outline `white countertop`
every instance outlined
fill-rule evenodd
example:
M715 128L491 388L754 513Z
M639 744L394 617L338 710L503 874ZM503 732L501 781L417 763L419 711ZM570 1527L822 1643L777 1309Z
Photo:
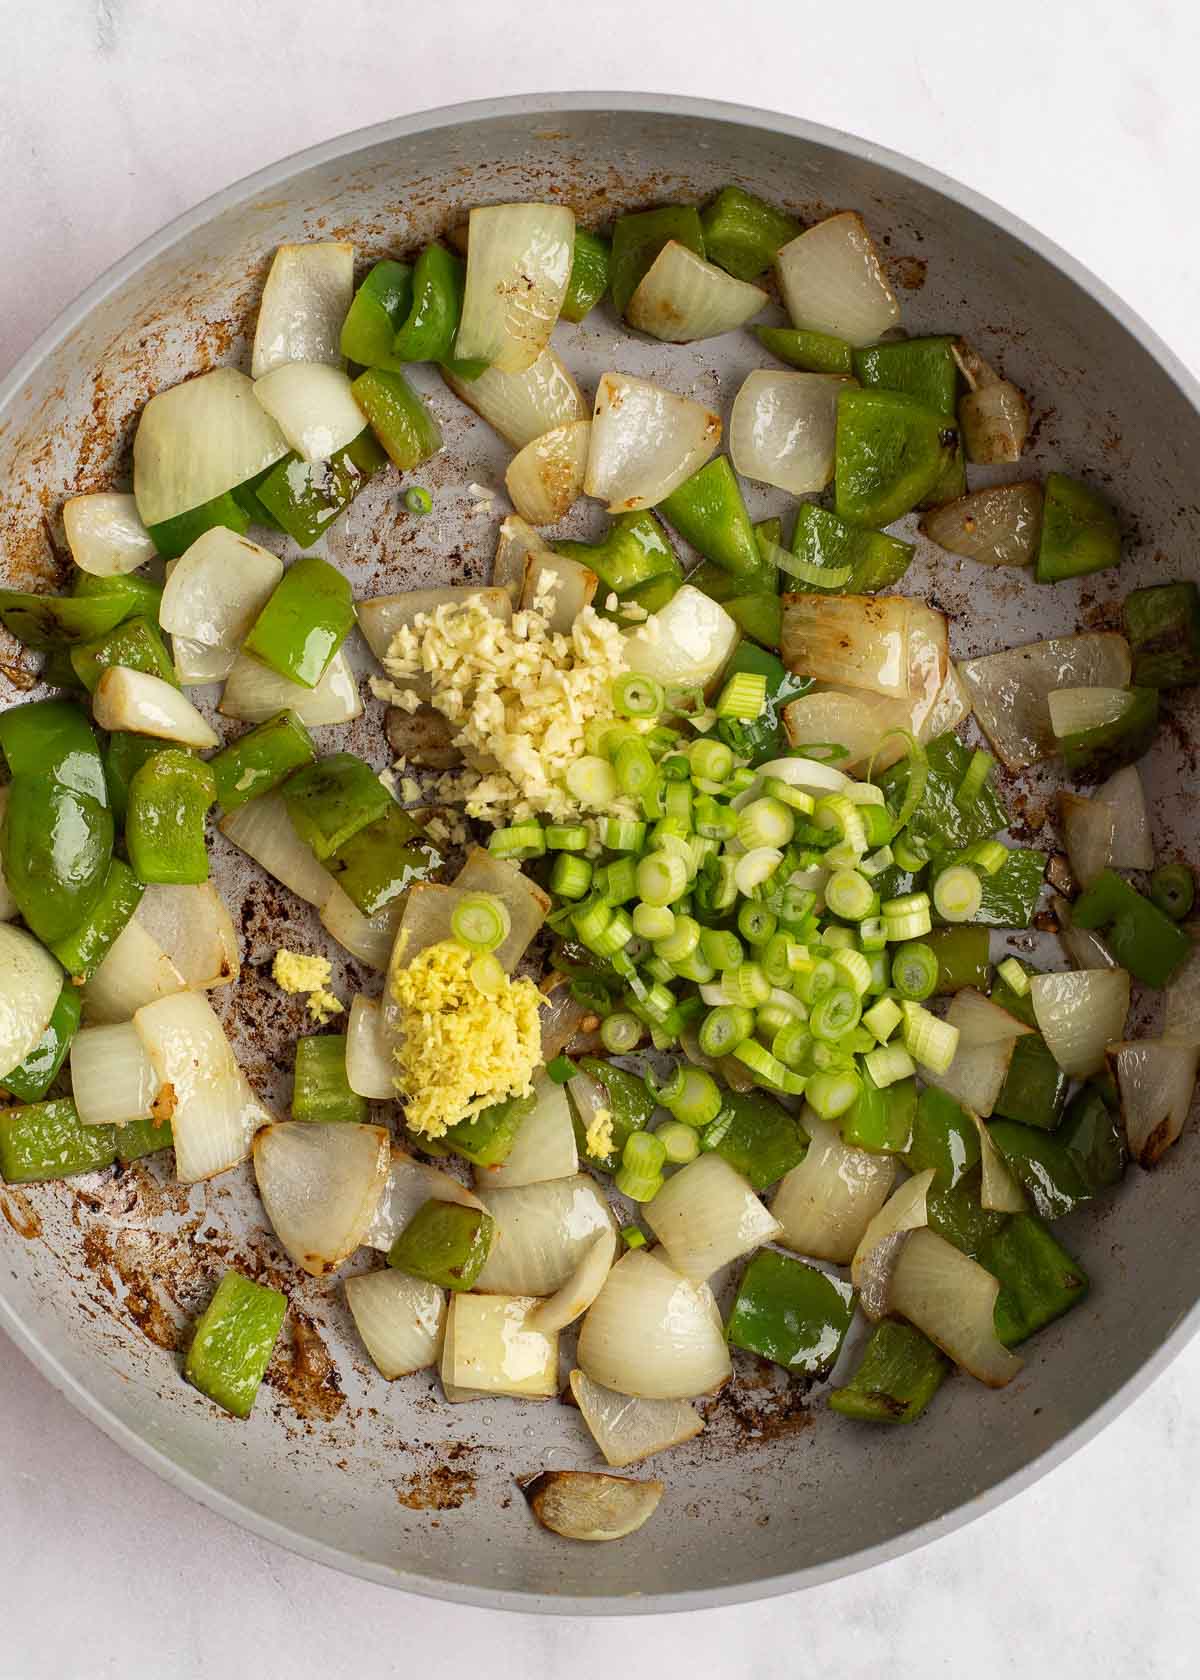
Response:
M1200 123L1194 89L1200 29L1186 0L1015 0L995 10L923 0L834 6L767 0L736 7L710 0L607 0L602 8L441 0L432 7L352 0L330 7L214 0L204 8L129 0L57 0L41 8L0 0L5 56L0 134L6 252L0 284L0 367L7 367L74 294L145 235L217 188L285 154L354 127L439 103L549 88L655 89L760 104L861 133L948 171L1046 231L1123 294L1194 368L1200 368L1199 241L1194 204ZM490 1680L567 1670L579 1680L610 1673L782 1677L826 1669L840 1680L906 1675L1183 1677L1200 1666L1200 1500L1200 1343L1096 1441L1002 1509L913 1556L803 1596L682 1617L597 1623L508 1616L411 1599L310 1565L226 1524L123 1456L4 1342L0 1367L0 1674L6 1680L309 1675L487 1672Z

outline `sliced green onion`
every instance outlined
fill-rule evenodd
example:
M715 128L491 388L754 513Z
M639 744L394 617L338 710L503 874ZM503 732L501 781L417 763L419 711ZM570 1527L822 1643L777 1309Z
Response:
M889 1043L864 1055L863 1064L875 1086L881 1089L913 1076L916 1071L914 1061L903 1045Z
M929 853L909 839L908 834L897 834L892 843L893 858L897 867L909 873L916 874L920 872L929 860Z
M687 891L688 877L687 866L683 859L662 851L655 851L642 858L636 866L637 895L644 903L653 907L667 906L679 898Z
M676 1000L668 985L657 980L649 989L641 1007L651 1021L656 1024L661 1024L666 1021L675 1007Z
M862 1014L862 1023L880 1044L885 1044L893 1035L902 1022L902 1012L892 997L885 997L880 999Z
M810 889L801 887L789 882L784 888L778 912L781 925L787 930L792 931L805 921L815 908L817 897L816 893Z
M740 766L733 771L726 784L727 796L731 799L748 790L752 787L757 779L755 772L747 766Z
M792 942L785 933L776 931L758 951L758 959L769 982L775 987L786 990L793 980L789 954Z
M580 852L586 849L589 840L588 829L582 824L574 825L548 825L544 831L545 848L551 851L570 852Z
M665 757L660 761L659 768L662 775L668 782L689 780L691 773L691 764L688 757L679 753L674 753Z
M858 865L859 869L864 876L873 879L893 865L895 860L893 851L891 846L886 844L862 859Z
M652 1201L661 1189L664 1183L663 1175L643 1176L634 1173L622 1165L614 1176L614 1186L620 1194L633 1201L643 1204Z
M751 1037L754 1027L754 1017L749 1009L737 1004L717 1006L705 1017L698 1030L698 1045L704 1055L717 1059L729 1053L739 1044Z
M857 949L857 939L853 929L831 924L822 930L821 939L824 946L830 953L847 949Z
M815 800L809 793L777 777L769 776L764 778L762 791L766 795L777 800L804 815L811 815L815 807Z
M537 823L524 823L494 830L488 840L488 850L497 858L520 861L544 854L545 848L544 830Z
M917 1003L907 1001L902 1004L904 1047L916 1062L936 1074L945 1074L954 1060L959 1040L959 1030L948 1022L940 1020Z
M993 838L979 842L970 848L966 855L966 859L972 867L990 876L997 873L1009 859L1009 851L1002 843Z
M623 856L613 860L595 872L595 888L610 905L617 905L625 903L637 895L637 865L631 857Z
M758 718L765 708L767 680L764 673L743 671L736 674L726 683L717 702L716 711L718 717L751 720Z
M668 986L675 977L675 971L670 962L656 955L652 955L644 960L642 966L646 974L653 980Z
M767 1001L770 995L771 985L759 962L745 959L738 967L723 972L721 979L722 992L729 1003L752 1009Z
M630 1250L635 1250L646 1246L647 1240L645 1233L637 1226L631 1224L620 1227L620 1236L626 1248Z
M649 750L639 737L623 740L617 749L613 763L619 788L623 794L637 798L655 781L657 774L655 763Z
M421 486L411 486L405 491L403 499L405 507L409 512L419 516L427 515L432 509L432 497L427 489Z
M687 960L696 950L700 944L701 926L693 917L686 915L677 915L671 932L654 943L655 954L669 964L674 964Z
M954 803L961 810L966 810L976 803L982 793L995 762L991 754L977 749L973 754L962 780L954 796Z
M651 785L644 790L640 797L640 804L643 816L647 821L652 822L662 818L665 811L663 778L660 771Z
M809 968L798 972L793 987L801 999L810 1009L826 993L837 984L837 972L831 961L822 958L814 960Z
M825 833L832 832L839 840L851 848L859 858L867 852L866 835L861 808L843 794L829 794L817 800L813 815L813 822L818 831Z
M978 873L965 865L953 865L939 872L934 881L932 892L934 908L942 919L949 922L969 921L977 914L982 902L982 887Z
M546 1065L546 1071L549 1078L555 1083L565 1085L573 1078L578 1070L572 1061L564 1055L560 1054L551 1059Z
M678 1165L685 1164L695 1159L701 1150L696 1130L684 1123L672 1120L661 1124L654 1134L663 1146L667 1163Z
M894 728L887 731L878 743L868 768L868 780L874 780L874 764L882 748L895 736L900 736L908 746L908 765L905 796L899 812L895 816L896 831L903 829L923 799L929 774L928 756L911 732L902 728Z
M619 791L617 777L613 767L606 759L596 755L585 755L568 767L565 776L566 788L580 804L601 811L611 806Z
M896 825L885 804L881 802L861 806L861 813L868 846L872 848L884 848L890 844L896 833ZM856 787L864 789L874 784L855 784Z
M789 577L795 579L809 588L829 592L837 591L851 581L854 569L851 565L833 566L825 565L795 554L777 544L772 544L769 551L772 562Z
M701 739L691 743L688 752L693 776L723 784L734 769L734 756L732 750L725 742L715 739Z
M752 901L746 901L739 907L738 918L738 930L749 945L756 947L765 945L775 932L778 920L775 914L763 904Z
M720 1111L723 1100L720 1088L712 1075L702 1068L684 1066L679 1069L680 1079L672 1090L665 1089L659 1093L659 1099L677 1121L698 1129L710 1123Z
M859 925L859 948L866 953L876 953L885 949L887 941L885 925L881 917L873 916L864 919Z
M584 898L591 887L593 876L593 866L587 859L568 853L560 853L556 858L551 873L549 883L552 892L561 897L576 900Z
M868 992L872 995L878 995L890 989L890 964L885 945L883 949L870 952L868 958L871 968L871 981Z
M832 742L823 743L805 743L803 750L804 757L818 763L835 764L851 756L849 748L843 744Z
M451 914L451 931L457 941L472 950L480 952L493 951L505 941L511 929L511 915L506 904L494 895L479 893L466 896L456 904Z
M669 907L638 903L632 911L632 921L635 934L639 937L652 942L669 936L675 926L675 914Z
M780 1027L772 1042L771 1049L774 1056L794 1071L801 1067L813 1038L806 1019L796 1016Z
M571 917L571 921L578 938L585 944L590 946L593 939L602 935L614 913L613 907L606 902L602 896L596 894L580 906Z
M736 935L728 929L706 929L701 931L701 948L708 961L718 970L736 969L744 960L744 950Z
M601 844L609 850L625 852L639 852L644 848L646 836L646 822L604 816L599 822L598 831Z
M883 916L887 942L894 943L921 938L931 932L932 922L928 906L904 914Z
M737 839L748 850L759 847L782 848L788 846L795 832L795 819L790 809L779 800L766 796L752 801L743 808L738 817Z
M688 832L692 830L693 822L692 810L693 806L692 789L687 782L677 780L668 784L664 791L665 814L667 818L685 824Z
M862 1011L860 998L852 988L844 985L835 985L814 1003L809 1013L808 1024L812 1037L828 1042L836 1042L859 1023Z
M636 673L625 673L614 680L612 686L612 697L615 710L623 716L631 718L657 718L662 712L666 702L665 693L660 683L653 677Z
M771 999L755 1011L755 1033L763 1041L774 1039L785 1026L798 1017L781 1002L774 1001L777 988L773 990Z
M604 1048L613 1054L626 1054L635 1049L642 1037L642 1025L630 1012L618 1010L609 1015L601 1024L600 1037Z
M700 835L720 842L729 840L736 835L738 827L738 814L728 805L709 795L702 794L693 804L693 819L696 831Z
M816 1072L808 1079L805 1091L805 1098L821 1119L832 1120L847 1112L859 1098L863 1084L856 1074L850 1071L838 1072Z
M892 983L902 999L918 1002L932 995L936 989L939 976L939 960L929 945L918 942L902 944L894 953L891 964Z
M1189 913L1194 903L1195 887L1192 872L1185 864L1174 862L1160 867L1154 871L1149 884L1149 897L1158 908L1175 921L1182 921Z
M632 925L624 910L614 909L609 921L601 933L593 938L589 943L589 947L596 955L606 958L610 957L623 948L633 937Z
M863 953L856 949L846 948L835 952L832 962L839 975L854 991L860 999L868 993L872 977L871 964Z
M756 1040L750 1039L735 1048L733 1055L747 1067L757 1080L781 1091L794 1091L797 1095L805 1089L805 1083Z
M783 860L783 853L776 848L762 845L749 850L733 862L733 877L736 890L744 897L753 897L757 888L771 878Z
M830 912L849 921L861 922L871 911L877 899L870 882L855 869L837 869L829 878L823 890L827 907Z
M1030 992L1030 982L1028 972L1016 957L1007 957L997 965L997 975L1017 997L1024 997Z
M702 949L698 948L687 957L672 964L675 976L681 979L688 980L697 985L705 985L713 981L717 969L705 958Z
M656 759L662 758L664 754L674 751L682 738L679 731L660 724L649 731L642 737Z
M483 995L493 997L499 994L507 982L507 975L502 965L493 953L484 953L475 957L468 970L468 977L476 989Z

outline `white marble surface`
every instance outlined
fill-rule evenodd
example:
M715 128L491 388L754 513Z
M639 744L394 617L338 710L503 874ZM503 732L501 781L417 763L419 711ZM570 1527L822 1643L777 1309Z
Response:
M1048 232L1121 291L1194 368L1200 365L1194 177L1200 142L1195 86L1200 30L1188 0L1012 0L1002 8L874 0L834 6L806 1L605 0L603 30L590 27L599 10L531 0L519 6L443 0L428 8L389 0L343 0L329 9L294 0L214 0L204 8L157 0L1 0L0 169L6 250L0 281L0 366L7 366L76 291L147 233L225 183L304 145L412 108L538 88L644 88L716 96L792 111L897 147L964 179ZM434 1664L455 1675L485 1669L492 1680L569 1668L578 1680L609 1673L781 1677L825 1669L845 1680L894 1675L1181 1677L1200 1670L1200 1606L1194 1584L1200 1541L1200 1344L1194 1346L1105 1434L1014 1502L916 1556L803 1596L680 1618L595 1624L506 1616L411 1600L307 1564L225 1524L123 1457L5 1344L0 1356L0 1670L4 1680L223 1675L387 1677Z

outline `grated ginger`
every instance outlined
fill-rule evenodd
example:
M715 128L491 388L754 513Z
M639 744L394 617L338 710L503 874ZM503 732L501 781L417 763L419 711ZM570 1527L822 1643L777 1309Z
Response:
M596 1109L587 1127L585 1137L585 1153L596 1160L604 1160L612 1154L615 1144L612 1113L609 1109L602 1107Z
M344 1007L340 1000L328 989L332 972L331 962L327 958L280 948L275 955L272 968L272 978L280 989L290 994L308 994L306 1005L309 1013L318 1024L324 1024L335 1015L343 1012Z

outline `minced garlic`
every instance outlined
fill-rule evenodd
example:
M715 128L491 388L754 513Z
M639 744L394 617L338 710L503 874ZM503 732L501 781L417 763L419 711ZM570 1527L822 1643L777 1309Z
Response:
M343 1003L328 989L332 973L331 962L323 957L280 948L275 954L272 970L272 978L280 989L290 994L308 994L306 1005L309 1013L317 1023L324 1024L333 1016L344 1011Z

